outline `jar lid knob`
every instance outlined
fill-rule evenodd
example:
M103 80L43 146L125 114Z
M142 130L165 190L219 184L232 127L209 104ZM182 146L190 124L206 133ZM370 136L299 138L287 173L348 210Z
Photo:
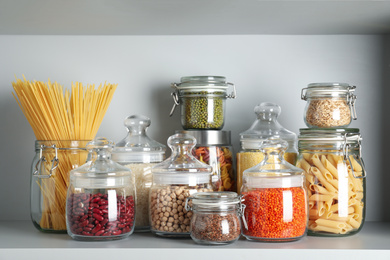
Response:
M258 119L261 120L267 121L271 121L275 119L280 115L281 111L281 107L278 105L274 103L268 102L264 102L254 108L254 111L257 116Z
M146 128L150 126L151 122L150 118L146 116L142 115L130 115L132 116L128 116L124 121L124 125L128 128L128 131L133 133L135 134L146 130Z

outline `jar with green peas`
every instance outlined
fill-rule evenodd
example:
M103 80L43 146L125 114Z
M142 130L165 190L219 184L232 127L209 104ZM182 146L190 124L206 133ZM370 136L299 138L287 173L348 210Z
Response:
M225 103L227 98L236 98L236 92L234 84L226 82L226 78L221 76L190 76L188 77L182 77L180 83L172 83L172 87L176 90L171 94L174 100L174 104L170 116L173 114L175 107L180 105L181 115L181 123L184 129L221 130L224 125ZM227 93L229 86L233 87L232 93L228 94Z

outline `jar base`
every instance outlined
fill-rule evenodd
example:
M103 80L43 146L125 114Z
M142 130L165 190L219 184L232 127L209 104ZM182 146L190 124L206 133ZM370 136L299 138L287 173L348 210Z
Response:
M72 239L79 241L106 241L119 240L127 238L130 234L130 233L123 234L114 236L92 236L76 235L67 233L72 237Z
M302 238L304 236L289 238L273 238L255 237L243 235L247 240L259 242L293 242L298 240Z
M172 238L190 238L190 234L189 232L183 233L164 232L162 231L151 230L152 233L156 235L161 237Z
M195 243L202 245L224 245L231 244L235 242L239 239L239 237L233 240L227 241L214 241L202 240L192 237L191 237Z
M45 233L62 234L66 234L67 232L67 230L66 229L62 230L49 229L43 228L37 223L34 221L32 221L32 222L36 229L40 231Z

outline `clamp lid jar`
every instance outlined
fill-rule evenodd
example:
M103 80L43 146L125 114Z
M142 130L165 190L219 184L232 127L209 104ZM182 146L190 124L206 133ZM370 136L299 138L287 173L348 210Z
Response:
M355 234L359 232L364 224L366 203L365 200L366 171L362 157L361 135L359 129L351 128L345 129L300 129L299 142L298 140L299 152L299 156L297 166L303 169L305 173L307 182L306 183L309 195L309 220L308 235L323 236L347 236Z
M186 203L185 207L187 211L191 211L193 212L190 229L191 237L196 243L203 244L229 244L238 240L241 234L240 216L242 217L245 206L241 202L241 197L234 192L228 192L207 192L197 193L186 199Z
M349 126L352 119L356 120L357 118L355 106L356 96L353 94L357 86L351 86L346 83L310 83L307 88L302 89L301 94L301 99L307 101L304 113L304 121L309 128L344 128Z
M192 212L188 212L185 208L185 199L195 193L198 192L212 191L211 184L211 179L212 167L197 160L192 154L192 150L196 143L195 138L189 135L183 134L175 134L168 138L167 142L172 151L171 156L161 163L152 168L153 182L150 193L150 220L152 233L160 236L171 237L189 237L190 223Z
M240 141L241 149L237 155L237 189L239 193L242 183L242 177L244 170L248 169L260 163L264 159L264 155L260 150L261 143L268 138L273 137L278 137L286 141L288 144L287 150L285 151L284 158L290 163L294 165L298 154L297 149L297 135L293 132L286 129L277 120L281 112L281 107L274 103L268 102L264 102L255 107L254 110L257 118L249 129L241 133L240 134Z
M261 149L265 156L263 161L254 167L244 171L243 184L241 191L246 208L244 215L244 222L246 226L243 230L243 234L248 240L281 242L286 241L293 241L301 238L306 234L308 217L307 206L307 196L303 171L285 161L283 155L288 146L287 142L278 138L270 138L262 143Z
M225 102L227 98L236 98L236 92L234 84L226 82L226 78L221 76L189 76L187 77L182 77L180 83L172 83L172 87L176 89L171 94L175 103L174 104L170 114L171 117L176 106L180 105L181 115L181 123L184 129L188 129L219 130L223 128L225 121ZM229 86L233 87L232 94L227 93Z
M157 142L149 137L146 132L151 123L151 119L143 115L131 115L126 118L124 122L128 132L127 136L116 145L112 153L112 159L120 164L129 168L135 176L135 183L137 192L136 201L136 222L135 231L150 231L149 214L149 193L152 182L152 177L151 168L158 163L162 162L165 158L165 154L166 146Z
M129 169L111 160L110 158L114 143L104 138L97 138L93 141L88 143L86 148L89 152L89 161L85 164L71 171L70 176L70 182L67 194L66 213L67 229L68 233L73 239L80 240L88 240L92 241L121 239L127 237L132 233L134 228L135 206L135 195L134 178Z

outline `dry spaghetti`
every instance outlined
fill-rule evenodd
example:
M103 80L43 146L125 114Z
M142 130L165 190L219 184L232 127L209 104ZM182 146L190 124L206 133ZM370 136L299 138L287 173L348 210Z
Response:
M42 230L47 230L62 231L66 230L65 213L66 195L68 184L69 171L86 161L86 153L76 153L71 149L66 149L72 141L78 140L79 141L91 140L95 137L101 123L111 101L116 88L117 84L103 83L96 89L94 84L85 86L81 83L77 82L73 84L70 91L56 82L52 83L50 80L46 83L39 81L28 81L23 76L23 80L19 79L12 83L14 91L13 95L18 104L31 126L37 139L48 145L55 144L59 148L58 157L59 162L58 166L50 178L37 179L37 184L41 191L42 197L41 208L42 214L39 225ZM43 155L46 158L53 158L54 154L54 149L45 149ZM50 171L51 163L45 163L43 172L47 173Z

